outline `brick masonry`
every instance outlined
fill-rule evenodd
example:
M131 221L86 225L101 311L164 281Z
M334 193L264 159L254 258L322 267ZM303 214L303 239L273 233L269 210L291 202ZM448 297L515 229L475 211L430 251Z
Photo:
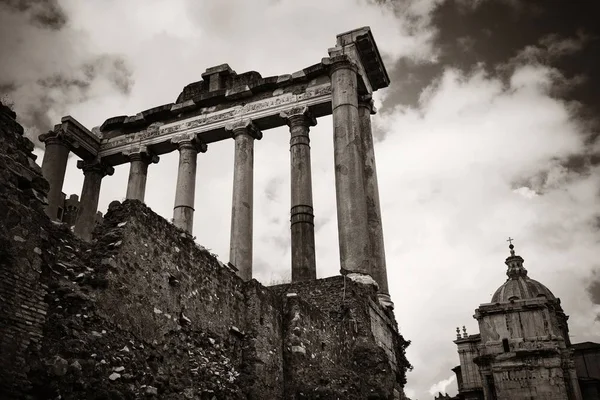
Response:
M31 153L34 144L23 136L23 128L15 121L16 115L9 109L0 103L0 184L0 365L9 367L0 369L0 393L7 392L14 393L18 398L27 387L27 371L26 352L39 347L47 314L47 305L44 300L46 289L40 278L42 271L42 261L41 257L43 237L47 236L48 222L43 210L44 200L49 186L41 176L41 168L35 164L35 156Z

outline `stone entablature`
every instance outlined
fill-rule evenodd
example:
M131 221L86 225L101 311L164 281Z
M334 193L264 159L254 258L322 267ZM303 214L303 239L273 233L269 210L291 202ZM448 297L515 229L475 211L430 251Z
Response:
M102 145L102 141L100 137L89 130L71 116L66 116L61 119L61 124L55 125L54 130L39 136L40 141L45 142L48 140L58 139L67 144L71 152L83 159L93 158L97 157Z
M295 107L308 107L312 115L316 118L331 114L331 83L329 72L334 57L348 57L358 68L358 91L360 95L367 94L389 85L389 80L369 27L338 35L336 47L330 49L331 57L326 57L319 63L290 74L263 78L258 72L252 71L237 75L227 64L209 68L202 75L205 80L193 83L185 87L175 103L160 105L131 116L118 116L107 119L100 128L103 139L86 129L71 116L65 116L53 132L62 132L67 137L73 152L82 158L101 156L104 162L114 166L129 162L127 158L122 155L132 144L150 146L153 152L158 155L176 150L169 141L177 133L198 133L205 144L230 138L224 127L231 119L250 119L262 130L283 126L286 122L279 114Z

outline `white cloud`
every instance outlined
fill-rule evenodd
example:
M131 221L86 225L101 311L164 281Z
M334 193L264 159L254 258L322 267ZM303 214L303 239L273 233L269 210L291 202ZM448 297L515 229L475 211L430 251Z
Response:
M377 147L377 159L384 223L389 279L397 317L403 334L414 341L408 351L408 357L416 368L408 377L408 386L421 395L425 387L446 377L449 369L458 364L453 332L455 327L465 324L472 333L477 331L476 321L471 318L476 306L488 301L495 290L505 280L503 260L508 254L506 238L514 236L517 252L524 257L531 276L541 281L562 298L567 313L571 314L571 330L576 340L590 338L598 327L593 320L593 307L581 287L590 270L596 263L598 232L591 224L600 212L597 196L600 185L598 168L585 175L578 175L565 169L560 162L571 155L585 152L583 126L569 112L568 105L549 96L550 82L543 67L527 66L515 69L507 84L478 70L466 75L450 68L424 92L419 109L402 107L374 119L387 136ZM532 186L514 186L525 180Z
M453 375L448 378L440 381L430 387L429 392L433 397L439 393L445 394L448 390L448 386L453 383L456 379L456 375Z

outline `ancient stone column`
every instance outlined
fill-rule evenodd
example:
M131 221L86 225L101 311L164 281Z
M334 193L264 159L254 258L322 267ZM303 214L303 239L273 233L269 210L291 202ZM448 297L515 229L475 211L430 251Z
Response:
M362 156L364 189L366 198L368 229L371 248L373 254L371 275L379 285L379 296L380 300L388 305L392 305L389 295L385 253L378 185L373 138L371 124L371 114L376 114L371 95L360 96L358 108L362 149Z
M147 172L149 164L159 162L159 157L151 153L146 146L141 146L140 148L122 153L129 157L130 163L130 169L126 197L128 199L135 199L143 202L145 197L145 192L147 177Z
M101 162L98 158L92 160L79 160L77 163L77 168L82 169L84 174L84 181L81 194L79 215L74 230L76 234L84 240L91 241L92 232L96 224L96 216L102 179L105 175L112 175L114 172L114 168Z
M58 210L62 200L62 189L64 181L67 163L70 150L68 144L63 136L52 131L39 136L40 141L45 142L45 151L42 163L42 173L44 177L49 183L49 191L47 196L48 204L46 208L46 213L52 220L58 220Z
M195 190L197 159L198 152L207 152L207 145L197 139L195 134L181 134L170 140L177 144L180 155L177 182L173 219L174 225L187 232L191 235L193 228L193 220L195 196Z
M363 178L363 161L358 109L357 76L357 66L345 55L330 57L331 63L330 73L332 89L332 108L333 122L335 177L339 241L341 268L343 273L355 272L367 274L371 274L372 254L369 237L365 188Z
M239 276L246 281L252 279L253 233L253 175L254 139L262 139L262 132L249 120L243 120L226 125L225 129L231 133L235 142L235 152L233 185L230 254L230 262L237 268Z
M282 118L286 119L289 126L291 135L290 144L291 176L291 246L292 282L316 279L315 241L311 169L309 126L316 126L316 119L310 115L307 107L297 107L280 114Z

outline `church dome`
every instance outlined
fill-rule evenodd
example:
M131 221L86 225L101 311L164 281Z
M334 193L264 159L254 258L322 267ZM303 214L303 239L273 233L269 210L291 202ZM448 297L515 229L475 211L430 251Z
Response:
M519 300L539 298L545 298L549 300L557 300L548 288L539 282L528 277L527 271L523 266L524 259L514 253L514 247L511 242L510 247L511 256L507 258L505 263L508 267L507 274L508 278L506 282L497 289L492 298L492 303L497 303L508 302L512 300Z

